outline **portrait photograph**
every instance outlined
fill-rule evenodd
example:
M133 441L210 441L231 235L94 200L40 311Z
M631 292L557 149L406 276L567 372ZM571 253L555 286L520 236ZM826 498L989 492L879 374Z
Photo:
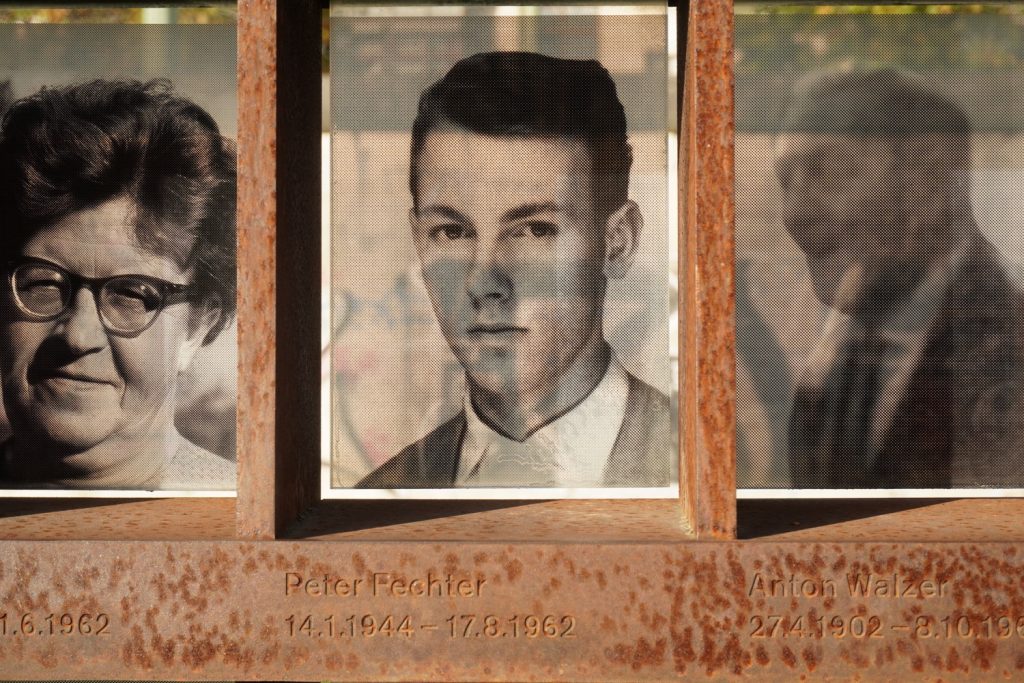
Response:
M4 274L0 296L0 495L232 495L236 485L235 446L236 364L236 114L235 25L101 23L0 23L0 185L0 265Z
M951 6L947 13L841 12L825 15L812 8L739 13L736 24L736 251L737 485L769 495L778 490L878 490L935 495L958 489L968 495L1024 490L1024 100L1024 14L1005 6L976 9Z
M336 8L331 19L331 167L330 488L326 496L358 497L369 492L440 490L508 497L526 489L592 497L634 491L637 497L674 496L678 488L677 371L670 339L675 305L674 223L669 220L666 24L664 9L524 8L452 8L404 13Z

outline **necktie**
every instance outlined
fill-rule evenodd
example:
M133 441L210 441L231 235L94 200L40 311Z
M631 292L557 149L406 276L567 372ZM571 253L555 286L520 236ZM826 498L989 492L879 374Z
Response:
M869 330L853 331L840 347L831 367L822 379L804 378L796 390L789 432L791 467L795 485L801 487L853 488L871 486L869 475L872 464L872 428L879 387L879 375L885 349L884 342Z

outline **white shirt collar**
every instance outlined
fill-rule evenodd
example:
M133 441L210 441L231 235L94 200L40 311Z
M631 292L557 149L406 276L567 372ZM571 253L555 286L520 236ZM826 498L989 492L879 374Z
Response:
M602 486L605 469L623 423L629 387L628 374L613 355L604 376L592 392L573 409L537 430L521 443L495 431L479 418L468 395L464 399L467 426L463 441L456 480L456 486L531 486L574 487Z

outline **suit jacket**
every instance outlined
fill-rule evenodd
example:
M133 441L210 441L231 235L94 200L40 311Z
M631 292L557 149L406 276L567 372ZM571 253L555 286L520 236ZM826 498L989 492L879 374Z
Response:
M849 488L938 488L992 486L1024 486L1024 297L1008 279L991 245L978 234L959 271L951 281L944 304L934 322L917 365L899 403L872 468L861 478L850 477ZM816 460L816 453L790 452L790 467L794 486L801 488L827 488L827 465Z
M629 374L629 387L623 423L609 458L604 481L604 486L656 487L674 483L677 469L677 451L671 427L675 414L667 397ZM356 488L449 488L454 486L466 423L465 412L461 413L442 424L423 438L405 448L358 483Z

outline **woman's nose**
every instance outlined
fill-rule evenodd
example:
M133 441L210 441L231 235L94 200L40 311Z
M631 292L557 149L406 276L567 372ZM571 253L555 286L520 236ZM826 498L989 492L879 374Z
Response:
M74 295L69 305L67 316L62 319L62 336L73 351L80 354L104 348L108 343L108 337L102 323L96 303L96 299L91 290L82 286Z

